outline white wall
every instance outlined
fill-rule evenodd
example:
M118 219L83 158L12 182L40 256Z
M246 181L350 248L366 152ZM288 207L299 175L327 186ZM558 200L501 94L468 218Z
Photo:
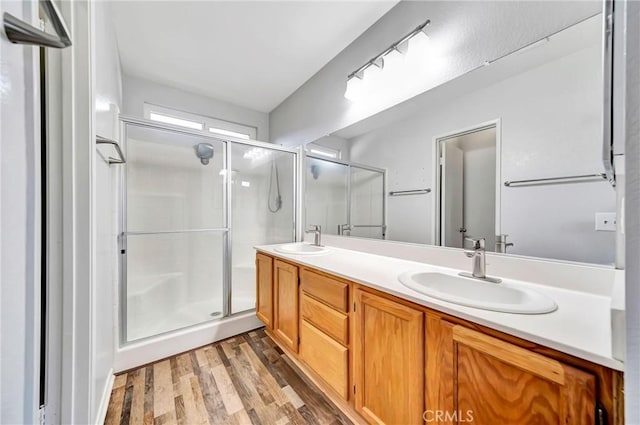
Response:
M401 99L394 99L390 104L383 99L363 106L350 103L344 96L346 85L346 76L428 18L432 21L429 31L433 44L438 47L443 64L438 73L422 82L419 90L423 91L456 77L483 64L487 60L492 60L551 34L598 12L601 7L601 2L558 2L537 1L527 2L495 2L421 1L417 2L401 2L371 27L275 109L270 114L271 142L292 145L304 144L326 135L398 103Z
M600 120L597 113L600 107L599 46L593 46L535 68L490 86L454 98L436 100L427 94L415 101L420 103L419 112L405 119L352 139L351 160L388 169L389 191L427 187L434 189L433 174L433 139L437 137L500 118L502 126L502 181L592 173L601 172ZM502 233L506 233L515 246L509 249L510 253L597 263L613 263L615 253L615 232L594 232L594 212L615 211L615 192L606 182L579 184L512 188L502 187L501 194ZM434 192L429 195L388 199L388 239L431 244L433 227L432 204Z
M92 296L92 391L90 417L99 422L109 396L111 376L113 372L114 354L117 344L117 290L118 286L117 217L119 192L118 166L110 166L98 156L95 163L95 177L93 191L95 210L95 248L94 285ZM118 141L119 137L117 114L122 103L122 92L121 71L116 39L113 27L110 2L94 2L95 26L94 32L95 38L95 134Z
M269 114L238 106L233 104L153 82L136 77L125 75L123 79L123 104L122 113L144 119L144 102L182 111L219 119L245 125L257 127L257 139L263 141L269 141Z

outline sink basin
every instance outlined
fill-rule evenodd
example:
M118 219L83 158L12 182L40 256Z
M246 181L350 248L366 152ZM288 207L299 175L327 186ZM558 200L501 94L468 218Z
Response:
M557 310L557 305L551 298L532 290L508 283L490 283L470 278L434 272L405 272L397 278L405 286L428 296L461 305L482 309L501 312L524 314L543 314Z
M316 255L325 254L331 251L327 248L322 246L318 246L305 243L288 243L275 248L275 251L280 253L300 255Z

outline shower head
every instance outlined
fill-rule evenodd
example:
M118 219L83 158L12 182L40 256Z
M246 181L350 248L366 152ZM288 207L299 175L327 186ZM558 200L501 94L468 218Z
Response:
M194 146L196 155L200 160L203 165L208 165L210 160L214 155L214 149L212 145L207 143L200 143Z
M315 180L317 180L319 176L320 172L320 168L318 165L314 164L309 168L314 179Z

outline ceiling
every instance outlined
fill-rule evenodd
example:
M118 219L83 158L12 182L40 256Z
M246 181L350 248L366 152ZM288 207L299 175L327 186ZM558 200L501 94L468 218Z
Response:
M120 1L112 3L116 31L123 73L161 83L263 112L270 112L397 3L397 1L326 1Z

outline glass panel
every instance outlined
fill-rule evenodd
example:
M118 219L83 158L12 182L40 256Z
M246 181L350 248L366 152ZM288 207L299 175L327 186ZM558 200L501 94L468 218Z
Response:
M231 144L232 222L232 292L231 309L233 313L255 308L255 245L291 242L295 240L294 222L295 218L294 210L295 154L245 145Z
M383 239L384 235L381 227L384 223L384 173L361 168L355 166L351 166L351 187L350 224L352 225L351 236ZM381 226L379 227L369 227L371 226Z
M347 207L347 199L349 171L347 165L340 164L315 158L307 157L305 173L306 175L305 225L318 224L322 226L322 232L326 234L338 234L338 226L348 224Z
M224 176L220 173L224 166L224 143L208 138L127 124L127 166L127 231L157 231L214 228L224 227Z
M349 235L355 237L363 238L384 239L383 234L383 230L382 225L378 227L353 227Z
M222 294L224 271L224 232L191 232L185 233L134 235L127 236L127 251L126 312L127 340L130 341L151 336L222 317Z

